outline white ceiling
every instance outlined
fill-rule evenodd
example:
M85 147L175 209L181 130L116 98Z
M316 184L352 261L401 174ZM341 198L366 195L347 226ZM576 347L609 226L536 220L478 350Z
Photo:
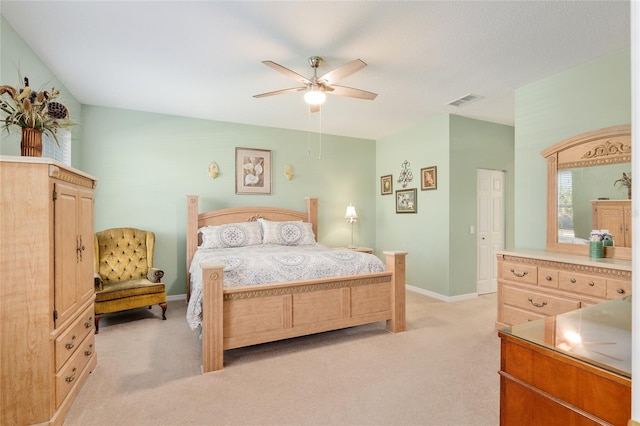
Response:
M254 2L228 1L1 1L1 13L80 103L280 128L294 129L370 139L377 139L423 122L436 114L450 113L510 125L514 124L514 89L630 46L630 1L266 1ZM318 75L360 57L369 66L338 83L380 94L373 102L329 95L321 113L310 116L299 92L255 100L252 95L300 85L294 81L260 63L269 59L308 77L314 75L306 60L316 54L324 59ZM485 99L457 108L445 104L471 92Z

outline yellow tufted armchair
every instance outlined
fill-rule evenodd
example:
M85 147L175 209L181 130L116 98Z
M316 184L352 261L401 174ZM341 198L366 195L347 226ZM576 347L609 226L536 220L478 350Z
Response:
M104 314L145 307L157 304L162 308L162 319L166 320L166 311L167 307L165 285L160 281L164 274L162 270L153 267L153 261L155 237L155 233L132 228L114 228L95 233L94 238L94 261L96 298L95 303L95 333L99 333L99 321Z

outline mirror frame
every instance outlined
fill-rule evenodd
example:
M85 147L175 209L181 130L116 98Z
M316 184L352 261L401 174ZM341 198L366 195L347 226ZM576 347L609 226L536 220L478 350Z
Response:
M548 251L589 256L589 245L562 243L558 242L558 211L557 174L559 169L563 169L631 162L631 154L632 142L630 125L620 125L601 129L580 134L560 142L544 150L541 154L547 161L547 226L546 249ZM612 258L631 260L631 247L605 247L605 257Z

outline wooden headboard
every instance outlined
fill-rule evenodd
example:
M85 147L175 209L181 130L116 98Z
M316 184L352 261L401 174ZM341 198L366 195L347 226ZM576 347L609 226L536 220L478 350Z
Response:
M204 226L211 226L250 221L254 221L260 218L272 221L303 221L311 223L314 234L317 239L318 231L318 198L305 198L308 211L304 212L274 207L238 207L221 209L202 213L198 213L198 195L187 195L187 222L186 239L187 301L190 295L190 281L189 270L191 262L199 243L199 236L198 229Z

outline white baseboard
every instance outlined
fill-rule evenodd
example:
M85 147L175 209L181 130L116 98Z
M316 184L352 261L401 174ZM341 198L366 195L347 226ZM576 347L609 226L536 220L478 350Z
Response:
M166 298L167 301L175 301L182 300L186 301L186 294L181 294L177 295L168 295Z
M453 296L447 296L427 290L417 287L409 285L406 285L406 289L441 301L449 303L454 302L467 300L474 299L478 297L478 293L470 293L461 295Z

